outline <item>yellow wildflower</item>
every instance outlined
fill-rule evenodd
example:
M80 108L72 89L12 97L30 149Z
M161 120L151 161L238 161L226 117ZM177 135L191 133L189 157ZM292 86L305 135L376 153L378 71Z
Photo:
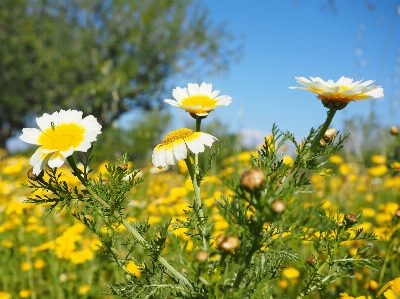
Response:
M79 287L78 291L79 295L83 295L87 294L90 290L91 289L91 285L83 285Z
M29 289L24 289L19 292L19 297L22 298L27 298L31 296L31 290Z
M24 262L22 263L21 263L20 267L22 271L26 272L30 270L31 266L32 265L28 262Z
M12 297L10 293L2 291L0 291L0 299L12 299Z
M142 276L141 275L141 272L139 268L133 261L129 261L127 265L126 266L126 270L131 273L137 276L138 277Z
M400 171L400 162L395 161L396 162L392 162L390 165L391 168L397 171Z
M340 164L344 162L343 158L337 155L332 155L329 160L331 161L329 162L336 164Z
M385 164L387 162L387 158L385 156L381 155L372 155L371 160L374 164Z
M40 258L36 260L35 259L34 265L33 263L34 268L39 270L44 268L45 264L44 260Z
M290 280L295 280L300 276L300 272L296 269L292 267L290 267L283 269L282 274L285 277Z
M372 176L381 176L387 173L388 171L388 169L386 165L379 165L367 169L368 174L370 174Z

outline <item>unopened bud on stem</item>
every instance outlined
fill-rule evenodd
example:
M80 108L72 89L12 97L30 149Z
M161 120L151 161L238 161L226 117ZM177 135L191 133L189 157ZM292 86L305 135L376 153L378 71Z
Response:
M200 250L196 252L195 257L196 261L201 262L203 262L207 260L208 258L208 254L207 252L203 250Z
M265 176L264 172L260 169L251 169L245 172L244 172L240 180L241 185L246 189L249 190L253 190L261 188L265 182Z
M395 126L392 126L390 129L390 133L395 136L399 134L399 128Z
M42 178L43 178L44 174L44 170L43 170L37 175L36 176L33 172L33 168L31 168L27 173L28 179L33 180L31 181L36 181Z
M286 207L285 203L281 200L274 200L271 205L271 208L274 212L279 214L284 212L284 211Z

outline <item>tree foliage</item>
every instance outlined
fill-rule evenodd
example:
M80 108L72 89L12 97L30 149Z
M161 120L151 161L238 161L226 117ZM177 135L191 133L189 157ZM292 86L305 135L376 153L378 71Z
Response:
M159 106L162 99L160 95L168 84L168 79L177 72L182 71L193 73L224 70L228 64L236 56L234 49L226 46L231 38L230 34L224 31L222 24L218 25L211 23L207 10L198 1L162 0L134 1L128 0L110 0L106 1L76 0L5 0L0 3L0 106L0 147L4 147L5 140L21 129L35 116L44 112L62 108L73 108L95 116L103 126L107 127L123 113L133 108L138 107L148 110Z

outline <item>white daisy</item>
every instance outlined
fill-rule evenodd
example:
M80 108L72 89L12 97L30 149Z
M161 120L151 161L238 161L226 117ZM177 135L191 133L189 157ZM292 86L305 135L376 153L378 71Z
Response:
M219 90L212 91L212 84L208 84L203 82L200 86L197 84L188 83L188 87L182 88L178 87L174 89L172 93L175 100L167 99L166 98L165 102L171 105L185 110L193 116L206 116L215 108L223 106L227 106L231 103L232 99L231 97L226 95L218 96L220 92Z
M154 150L152 156L152 162L154 166L160 168L165 167L168 165L175 165L176 162L187 158L187 148L189 148L193 153L197 154L205 150L205 145L211 147L212 144L217 138L209 134L201 132L194 132L193 130L186 128L182 128L171 132L166 135L162 143L157 145Z
M22 130L23 134L18 137L23 141L32 144L40 145L30 159L30 165L32 165L34 174L38 176L45 164L52 168L59 167L63 165L67 157L72 155L74 151L86 152L91 147L91 143L97 139L97 135L101 133L101 126L94 116L90 115L82 119L83 112L74 110L62 110L59 112L55 112L51 115L46 113L42 116L36 119L39 129L35 128L25 128Z
M368 86L374 82L374 80L369 80L362 83L362 80L354 82L352 78L341 77L336 83L332 80L325 81L318 77L310 77L311 81L303 77L295 77L298 83L299 83L306 87L288 87L291 89L298 89L310 91L318 94L318 99L322 100L324 106L330 108L334 107L337 109L343 109L350 101L379 98L384 96L382 87L376 85Z

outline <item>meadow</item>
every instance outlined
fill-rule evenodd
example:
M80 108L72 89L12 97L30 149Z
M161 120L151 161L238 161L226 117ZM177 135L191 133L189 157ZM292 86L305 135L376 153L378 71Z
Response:
M399 158L400 138L398 128L385 129L377 138L389 142L374 148L365 137L361 156L342 149L352 138L329 127L336 112L358 97L382 97L384 91L378 86L365 87L373 81L362 83L343 77L336 83L311 77L313 82L298 76L298 81L312 91L323 82L326 89L319 91L318 98L328 110L326 122L301 141L274 126L257 149L235 151L235 143L212 145L218 138L200 130L201 121L216 107L229 105L231 98L211 91L211 85L188 84L189 96L186 88L173 90L177 102L168 103L188 111L196 121L195 130L183 128L169 132L153 150L152 165L146 164L140 169L124 155L115 161L95 162L91 146L102 128L92 115L82 119L82 112L71 110L45 114L36 120L41 129L24 129L20 138L25 142L42 145L33 155L9 155L5 150L1 150L0 227L0 299L21 298L307 298L400 298L400 162ZM189 106L183 104L188 98L201 104Z
M23 202L30 194L30 190L20 185L27 182L28 157L19 155L9 156L3 150L0 165L1 170L0 225L0 262L1 266L0 285L0 298L113 298L113 296L99 295L108 291L105 284L111 284L123 279L123 274L102 252L97 245L101 243L100 239L73 217L65 210L60 213L53 213L44 217L47 206ZM345 211L362 212L362 223L358 227L377 235L377 240L369 242L374 252L383 257L383 261L379 264L376 271L366 268L353 269L354 279L336 281L330 285L332 298L343 292L355 295L370 295L374 298L381 287L386 283L400 276L400 265L399 261L400 245L399 225L400 169L399 162L393 161L389 163L386 156L374 155L370 157L371 167L350 162L337 154L329 158L334 174L324 175L314 174L310 177L313 193L298 196L292 200L305 205L321 205L325 211ZM168 219L181 219L185 217L184 210L188 208L193 190L184 162L164 172L149 166L140 172L144 181L128 193L129 203L126 211L131 221L148 217L150 226ZM238 155L226 158L222 163L218 172L208 177L203 183L203 191L204 204L211 213L211 217L215 224L215 235L226 229L229 225L215 208L214 199L224 194L229 196L230 192L220 179L241 172L249 167L251 156L257 156L257 151L244 151ZM293 294L307 271L303 260L282 269L281 275L273 281L280 293ZM185 246L189 253L192 249L191 239L180 230L173 231L177 237L186 241ZM359 242L351 242L340 248L352 255L356 254ZM71 175L68 167L62 166L62 172L69 183L78 185L79 181ZM292 239L292 244L301 252L307 252L307 245ZM142 273L132 261L126 269L140 277ZM105 164L96 167L96 173L106 173ZM290 155L285 155L284 161L289 164L292 160ZM124 237L124 226L118 227Z

